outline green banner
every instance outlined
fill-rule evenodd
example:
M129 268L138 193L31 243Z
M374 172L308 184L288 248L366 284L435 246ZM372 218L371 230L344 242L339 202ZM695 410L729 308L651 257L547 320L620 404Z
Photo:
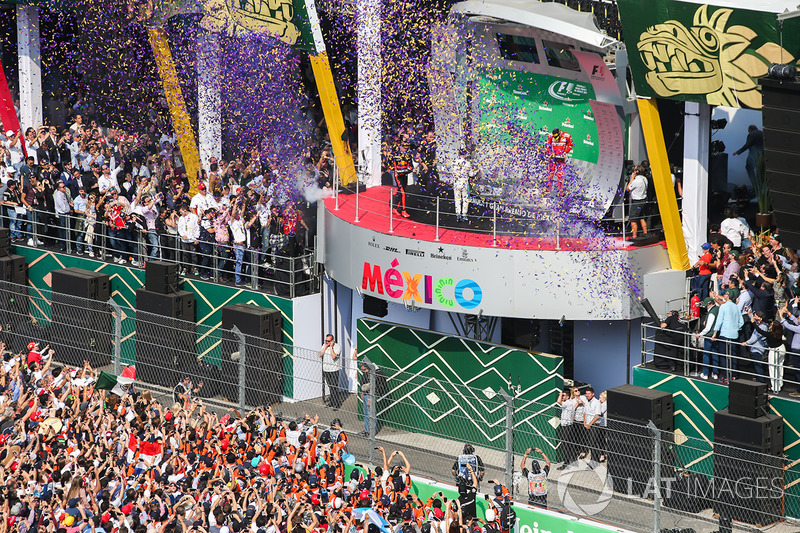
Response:
M529 447L541 447L553 461L560 459L559 442L556 429L559 425L560 410L553 406L559 392L563 387L563 358L434 332L364 319L357 321L358 354L381 366L386 377L388 393L378 401L378 416L386 426L468 442L495 449L505 450L506 404L499 391L509 389L509 376L514 386L519 386L514 403L517 414L515 421L515 450L520 453Z
M478 80L480 99L479 139L487 145L512 147L518 144L519 136L538 136L543 144L548 134L557 128L570 134L575 144L571 153L572 158L597 164L599 149L597 126L589 103L595 96L592 84L528 72L499 69L482 73Z
M305 0L202 0L202 5L205 15L202 20L202 27L208 31L240 37L255 34L267 33L276 35L279 39L297 48L314 52L315 49Z
M274 35L284 42L296 48L316 53L307 7L306 0L152 0L136 17L148 20L148 26L162 27L172 16L202 13L201 26L205 31L236 37L245 37L249 35L268 34ZM309 7L314 7L313 0L309 0Z
M639 0L619 0L620 14L636 91L641 96L668 98L734 107L761 108L761 96L757 84L757 78L766 74L770 63L795 63L800 53L800 18L784 21L782 31L775 13L723 7L670 0L643 2Z

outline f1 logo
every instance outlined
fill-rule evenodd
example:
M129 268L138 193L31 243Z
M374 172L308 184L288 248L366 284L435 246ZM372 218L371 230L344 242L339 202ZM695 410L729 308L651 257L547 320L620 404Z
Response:
M592 71L592 76L598 75L602 75L602 66L598 65L594 65Z

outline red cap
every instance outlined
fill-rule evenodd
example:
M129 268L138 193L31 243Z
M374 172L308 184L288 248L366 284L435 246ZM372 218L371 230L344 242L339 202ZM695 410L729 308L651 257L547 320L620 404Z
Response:
M365 489L361 491L359 498L361 500L366 499L370 499L370 492L366 489Z
M319 497L317 494L312 494L311 497L311 503L314 505L319 505L320 502Z
M133 507L133 503L128 503L121 508L121 510L125 515L129 515L132 511L134 506Z
M101 516L101 523L103 524L107 523L110 519L110 514L108 513L106 513Z
M204 190L206 189L206 185L203 183L199 183L198 185L198 189L200 190Z
M258 468L259 473L263 476L267 476L269 473L269 465L265 462L261 462Z
M38 343L36 342L30 342L27 347L28 351L30 351L34 349Z
M173 417L173 413L172 412L168 412L164 414L164 419L169 422L170 421L171 421Z

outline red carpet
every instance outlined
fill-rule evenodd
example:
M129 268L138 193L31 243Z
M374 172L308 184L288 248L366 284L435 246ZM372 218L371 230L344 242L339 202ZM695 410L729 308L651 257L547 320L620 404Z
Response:
M325 206L328 211L343 220L377 232L426 241L436 242L436 226L396 216L392 220L393 232L390 232L389 206L392 188L384 186L370 188L359 195L358 204L359 222L355 222L356 206L356 194L339 195L337 211L335 198L325 198ZM495 246L510 249L533 250L584 250L588 248L596 249L596 243L588 243L583 239L561 238L557 244L555 237L547 238L532 236L506 236L498 235L496 245L491 233L480 233L473 231L466 231L450 227L439 227L439 243L480 247L490 247ZM608 237L608 243L603 249L621 249L628 248L627 244L619 237ZM652 246L664 245L663 241Z

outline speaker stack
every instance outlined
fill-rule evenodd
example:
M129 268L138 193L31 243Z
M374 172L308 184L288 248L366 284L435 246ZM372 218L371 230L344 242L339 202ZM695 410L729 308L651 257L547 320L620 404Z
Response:
M728 410L730 414L750 418L756 418L762 415L768 414L768 401L767 384L755 381L739 379L729 382L729 401Z
M674 427L674 405L671 393L630 385L623 385L608 390L607 395L608 410L607 415L607 444L608 448L607 467L615 491L633 495L641 496L649 489L648 484L654 473L653 457L654 437L647 425L651 420L658 429L664 431L662 435L662 458L666 458ZM662 478L667 479L671 474L662 460Z
M107 303L110 297L110 277L106 274L75 268L52 270L51 277L52 298L51 313L51 341L56 349L56 359L68 365L80 367L86 359L95 369L110 364L112 349L112 321L110 308Z
M794 248L800 247L800 191L796 185L800 180L800 104L800 84L794 79L775 79L763 77L758 79L762 89L762 111L766 175L772 207L783 245Z
M246 336L245 353L245 365L247 369L245 376L245 401L249 406L268 405L279 402L282 396L284 379L282 335L282 316L280 311L247 304L237 304L222 307L222 324L223 332L221 370L222 395L232 401L237 401L238 395L240 346L237 338L230 332L234 325Z
M136 290L136 316L137 339L136 348L137 378L145 382L167 387L174 387L186 375L196 374L196 314L194 293L178 290L177 264L158 261L151 261L146 264L145 277L145 288Z
M23 256L10 254L10 231L6 228L0 228L0 282L0 310L2 317L2 323L3 331L7 334L6 341L11 349L16 351L22 349L22 345L28 342L22 337L26 334L21 331L29 322L27 264L26 260Z
M761 526L775 522L782 517L783 460L784 422L782 417L768 413L766 385L756 382L737 379L729 384L729 408L715 413L714 422L714 480L715 494L714 511L723 517Z

